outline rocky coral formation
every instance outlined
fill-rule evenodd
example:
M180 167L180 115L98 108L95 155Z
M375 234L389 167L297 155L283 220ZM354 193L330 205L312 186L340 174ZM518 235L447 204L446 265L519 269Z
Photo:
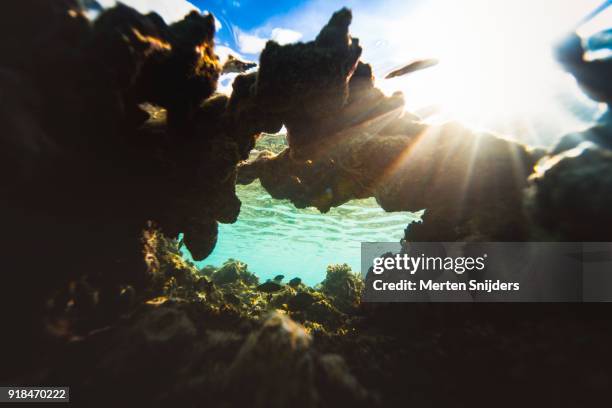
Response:
M166 300L146 303L112 328L96 332L83 339L75 339L63 356L71 357L66 365L53 366L50 374L45 377L45 381L62 381L72 384L73 393L71 402L78 406L139 405L163 406L170 403L179 406L194 406L200 401L215 401L224 406L240 406L246 403L259 407L284 407L291 403L300 407L331 406L341 398L356 406L366 406L369 395L352 375L343 359L336 354L324 353L313 348L311 336L301 326L282 314L275 312L263 317L261 323L245 320L238 315L233 317L227 312L214 312L204 303L187 302L179 300ZM103 392L111 386L113 393Z
M349 315L357 312L363 288L362 282L358 274L353 273L348 265L333 265L328 268L327 277L320 285L314 288L302 284L300 278L295 278L284 284L281 276L260 284L258 278L249 271L247 265L239 261L229 259L221 268L208 267L199 273L192 269L189 275L198 283L202 277L211 284L207 285L209 295L230 305L240 314L254 318L259 318L271 311L280 311L303 325L310 331L330 333L342 331L349 319ZM202 298L202 292L194 293L201 285L186 282L183 286L191 290L192 297Z
M612 203L612 150L604 149L589 142L584 142L574 148L546 158L538 164L537 171L530 179L530 187L526 196L526 204L532 217L534 234L540 234L541 239L554 240L607 242L610 238L609 227L612 223L612 214L610 210Z
M336 94L333 98L303 91L292 93L291 97L278 93L278 98L284 98L282 117L288 132L289 147L280 153L265 151L239 167L238 183L248 184L259 177L263 187L275 198L289 199L298 207L313 206L325 212L354 198L374 197L386 211L425 211L423 223L413 224L406 229L406 239L413 241L517 241L530 239L543 240L606 240L610 234L597 226L597 220L608 220L611 199L606 192L610 186L604 174L609 165L608 152L611 143L609 118L586 132L565 136L550 153L496 135L474 131L452 123L439 126L425 125L416 117L403 111L403 95L384 96L375 86L370 66L360 61L353 71L344 71L346 87L327 87ZM579 39L571 36L558 51L558 58L596 100L609 102L608 76L610 69L610 61L585 61ZM317 53L307 46L325 48L316 41L301 46L298 60L317 60ZM283 78L296 70L294 66L275 64L274 69L276 76ZM318 75L318 64L303 64L304 79ZM293 54L293 46L282 47L272 44L270 48L276 55ZM584 141L593 142L592 148L564 152L577 146ZM535 165L540 159L547 162L539 166L540 173L533 173ZM266 72L268 60L263 58L260 73ZM541 171L542 167L551 168L545 176ZM340 64L345 60L338 54L336 63ZM338 101L332 106L325 105L326 101ZM582 223L585 216L593 222Z
M530 185L525 197L525 203L529 213L532 230L536 239L568 241L610 241L610 231L608 226L612 220L612 179L609 174L612 167L612 122L611 118L612 90L610 86L612 75L612 63L610 59L589 61L584 58L585 51L578 36L571 34L560 43L556 50L556 57L570 73L575 76L579 84L592 99L608 104L608 112L592 127L584 131L565 135L538 165L530 178Z
M330 265L327 270L326 278L321 282L321 291L325 294L331 297L341 310L347 313L354 312L359 306L363 289L363 282L360 276L352 272L350 267L346 264L341 265Z
M366 397L367 393L349 372L346 364L340 356L331 354L319 355L309 350L311 339L309 334L300 326L282 314L274 313L263 322L260 329L250 334L241 347L235 360L228 369L228 384L245 384L243 392L233 394L228 400L236 406L247 404L259 407L285 407L290 404L302 407L323 406L333 406L340 402L354 406L366 406L370 405ZM251 380L255 378L267 378L262 384Z
M117 403L117 395L121 394L121 405L140 404L160 406L171 402L180 406L190 406L199 400L217 401L225 406L239 406L248 403L255 406L285 407L290 401L299 406L335 406L343 401L356 406L370 406L376 397L361 386L341 356L313 347L313 336L336 336L346 332L350 318L336 308L336 299L344 299L347 293L343 290L357 278L345 267L329 268L325 292L299 284L293 286L285 285L273 293L261 290L256 277L239 261L229 260L220 268L210 268L200 271L182 258L177 243L160 235L156 255L159 261L154 282L141 305L124 309L122 317L111 326L100 329L74 325L79 317L93 312L84 309L77 293L69 294L70 310L59 313L48 323L56 327L70 327L70 342L59 346L55 343L46 344L43 358L49 370L36 374L36 381L70 383L75 391L72 402L86 406L106 406ZM110 386L117 392L102 393ZM63 360L53 358L61 354Z
M334 121L348 99L348 80L356 68L362 51L358 41L349 35L349 28L352 18L351 12L347 8L334 13L328 23L321 31L314 41L281 46L273 41L269 41L261 54L255 92L258 101L265 106L266 110L278 116L288 128L292 129L289 133L289 138L295 147L315 145L327 135L317 130L318 121L325 118L328 123Z
M274 198L290 198L297 207L314 206L325 212L354 198L365 198L373 195L377 184L388 167L399 156L410 140L416 138L426 127L415 121L415 117L403 112L403 97L399 94L388 97L374 87L371 66L360 62L352 75L345 76L346 89L342 89L341 94L348 93L344 103L330 116L322 115L295 125L286 122L288 133L289 148L277 155L264 151L255 159L241 166L238 178L238 183L249 183L257 177ZM309 103L319 105L321 101L300 100L294 96L283 104L297 116L302 106ZM381 129L387 129L394 137L380 138Z
M10 379L16 383L71 384L71 402L79 406L197 406L205 402L230 407L245 405L283 407L289 404L302 407L367 406L439 405L468 399L476 405L487 404L510 386L514 391L500 405L516 407L527 393L533 402L554 401L558 406L593 400L607 391L610 375L601 369L601 356L607 352L610 336L606 309L579 309L558 305L536 308L532 305L490 305L486 308L471 305L421 304L352 305L349 313L340 312L355 279L346 266L331 266L319 290L299 283L274 293L260 292L244 264L234 260L221 267L199 271L180 257L176 242L160 238L157 283L141 305L127 310L113 325L70 335L68 342L42 342L35 353L40 368ZM213 283L218 272L224 283ZM495 361L500 370L491 370L491 361ZM539 382L527 380L537 374ZM575 330L580 336L567 336Z
M234 192L235 164L246 158L257 134L262 130L277 131L281 124L261 128L245 119L254 107L244 107L244 98L234 94L232 101L213 95L221 68L214 50L214 17L193 12L180 21L168 26L157 14L143 15L122 4L102 12L93 23L87 20L77 0L30 0L12 3L2 12L0 48L0 116L4 129L0 138L2 148L1 175L3 197L0 215L6 239L6 287L11 289L2 299L3 311L16 307L24 312L19 318L7 316L8 321L26 331L33 330L32 339L40 335L36 317L49 297L78 282L88 282L98 304L107 304L109 320L126 285L132 287L139 298L153 278L158 260L153 259L157 240L146 231L152 227L170 238L184 232L184 242L197 260L208 256L217 241L217 222L235 222L241 206ZM247 128L234 127L233 123L249 123Z
M410 239L418 241L492 240L522 240L529 235L526 219L521 206L523 191L527 185L527 177L543 153L520 144L491 134L473 132L455 123L437 127L424 125L417 117L404 112L403 96L399 93L388 97L375 87L370 66L360 62L353 74L344 77L349 86L338 93L349 92L344 104L331 119L325 114L310 118L308 131L304 131L300 124L285 122L288 132L289 147L281 153L261 152L258 157L240 166L238 183L248 183L257 178L273 197L289 199L298 207L313 206L324 212L355 198L375 197L386 211L417 211L426 209L425 223L410 227ZM319 105L298 93L284 104L287 110L294 109L296 116L307 104ZM313 143L303 143L295 134L305 134Z
M582 40L576 33L571 33L558 44L555 50L555 55L557 59L565 68L569 72L576 77L580 86L587 94L592 99L609 104L612 103L612 86L609 79L612 75L612 61L609 59L602 59L588 60L584 58L585 50L582 44ZM600 34L605 44L606 31L605 31ZM607 41L609 48L609 38ZM593 38L597 38L596 34Z

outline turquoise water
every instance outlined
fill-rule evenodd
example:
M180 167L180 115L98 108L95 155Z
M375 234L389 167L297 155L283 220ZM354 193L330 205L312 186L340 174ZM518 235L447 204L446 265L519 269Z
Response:
M248 268L262 279L272 278L280 273L287 278L300 277L306 283L312 285L318 283L324 278L327 265L337 263L348 263L354 271L360 271L360 242L398 242L403 236L404 229L408 223L418 217L411 213L386 213L376 203L374 199L356 200L334 209L326 214L321 214L315 209L296 209L289 201L272 199L257 181L248 186L237 186L237 193L243 204L238 221L234 224L221 224L217 246L212 254L205 260L196 264L200 267L207 265L219 266L229 258L238 259L248 264Z
M329 264L348 263L354 271L360 272L360 252L361 242L398 242L403 236L405 227L420 216L409 212L387 213L378 206L375 199L355 200L322 214L314 208L296 209L289 201L272 199L257 181L247 186L237 186L237 194L242 202L241 212L235 224L220 224L217 246L208 258L196 264L201 268L207 265L220 266L230 257L247 263L249 270L255 273L262 279L272 278L282 273L287 280L299 276L306 284L313 285L323 280ZM267 135L258 142L257 148L278 152L286 146L284 135Z

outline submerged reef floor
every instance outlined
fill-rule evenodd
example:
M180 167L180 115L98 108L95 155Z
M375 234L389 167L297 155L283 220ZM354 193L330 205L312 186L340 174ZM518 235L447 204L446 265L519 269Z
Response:
M281 276L263 283L241 261L229 260L219 268L207 267L200 271L182 258L177 242L158 235L158 268L147 295L138 301L128 289L122 302L126 310L113 322L102 327L90 327L95 310L86 310L85 284L74 289L68 309L46 323L56 334L33 352L31 365L24 364L19 375L10 379L16 384L70 384L72 402L78 406L252 406L256 407L399 406L446 406L463 400L479 406L494 401L497 406L535 405L574 406L592 401L607 392L611 379L605 361L612 336L607 305L521 304L361 304L362 279L345 265L329 266L325 280L311 288L294 278L285 283Z

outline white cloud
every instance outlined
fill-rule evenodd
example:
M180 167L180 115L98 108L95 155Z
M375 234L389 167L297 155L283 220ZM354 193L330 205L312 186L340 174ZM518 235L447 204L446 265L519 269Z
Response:
M223 26L222 25L222 24L219 19L218 20L216 16L214 16L215 18L215 23L216 31L217 31L221 30Z
M258 54L265 46L267 40L256 35L246 33L236 30L237 34L237 44L241 52L248 54Z
M234 79L240 74L236 73L229 73L231 74L226 74L221 77L218 83L216 91L218 93L224 94L228 96L230 96L233 90L232 86L233 84Z
M271 29L271 33L267 38L261 37L258 33L264 30L258 30L251 34L243 32L236 28L237 36L237 43L241 52L248 54L257 54L261 52L265 46L268 39L274 40L275 41L282 45L292 43L298 41L302 38L302 34L297 31L279 27Z
M190 12L194 10L202 12L198 7L186 0L120 0L120 2L131 7L132 7L142 13L147 13L152 11L156 12L168 23L179 21ZM99 4L105 8L114 6L117 2L117 0L98 0ZM217 30L221 29L221 24L216 18L216 26Z
M275 41L282 45L296 42L300 40L303 36L300 32L289 29L281 28L273 28L271 38Z

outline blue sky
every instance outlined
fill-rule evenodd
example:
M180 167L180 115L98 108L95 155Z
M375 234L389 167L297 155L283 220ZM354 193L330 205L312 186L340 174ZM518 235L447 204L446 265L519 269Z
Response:
M268 1L246 0L195 0L194 4L201 9L211 11L220 20L222 27L217 34L219 43L228 46L244 55L253 58L258 56L260 48L265 44L265 40L272 38L281 43L292 42L296 39L306 41L312 39L329 18L333 12L343 7L349 7L354 11L356 20L363 19L373 10L380 11L381 7L397 8L399 3L403 3L400 7L403 13L413 9L423 1L417 0L399 2L395 1L339 0L290 0Z
M308 0L278 0L274 1L240 0L197 0L192 3L201 9L208 10L215 14L219 19L224 20L245 30L249 30L254 29L273 16L286 14ZM223 36L227 33L227 31L219 33ZM227 38L222 39L227 41Z
M217 34L218 43L230 47L245 56L256 59L266 40L273 39L281 43L312 39L334 11L346 6L358 10L365 10L368 2L351 0L345 1L328 0L324 1L310 0L290 0L268 1L246 0L196 0L192 3L202 10L207 10L213 13L221 23L221 28ZM416 5L416 0L411 2Z

